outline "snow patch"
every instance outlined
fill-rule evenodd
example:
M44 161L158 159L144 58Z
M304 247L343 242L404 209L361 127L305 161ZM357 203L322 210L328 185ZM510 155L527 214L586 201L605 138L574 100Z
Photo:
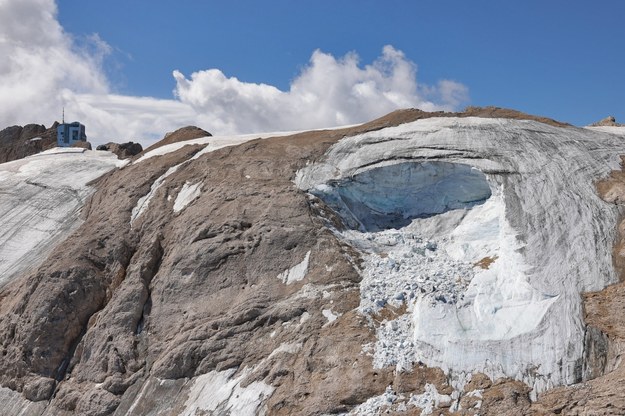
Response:
M311 316L306 310L305 313L304 311L300 317L299 324L301 325L308 321L311 317Z
M323 309L322 312L322 314L327 320L328 321L324 326L328 325L335 321L340 315L341 314L336 314L330 309Z
M295 282L303 280L306 275L308 270L308 266L311 252L309 250L305 256L303 261L289 269L279 274L277 278L287 285Z
M149 192L138 200L135 206L132 211L131 216L130 224L132 226L136 219L140 217L147 209L151 200L155 194L157 190L161 187L167 177L171 175L177 171L186 161L179 164L171 167L162 175L153 182Z
M176 214L182 210L199 196L201 192L201 187L202 183L200 182L193 184L187 181L182 188L178 194L174 203L173 210Z
M249 373L248 369L244 370L238 377L234 378L235 368L219 372L213 371L195 378L189 392L182 416L192 416L198 414L228 414L244 416L256 416L261 407L274 391L273 387L261 381L255 381L242 388L241 383Z
M357 406L348 413L348 415L361 416L370 416L382 414L383 409L391 407L398 399L399 397L389 385L383 394L369 398L367 401Z
M453 399L450 395L439 394L434 384L426 383L423 394L415 395L411 394L407 397L394 391L391 386L388 386L383 394L369 398L366 402L359 405L350 411L348 415L361 416L370 416L388 413L402 412L406 412L412 407L417 407L421 409L420 415L424 416L432 414L436 408L442 405L449 407Z
M87 149L78 147L55 147L43 151L33 156L42 156L54 154L65 154L80 153L84 153L88 151Z

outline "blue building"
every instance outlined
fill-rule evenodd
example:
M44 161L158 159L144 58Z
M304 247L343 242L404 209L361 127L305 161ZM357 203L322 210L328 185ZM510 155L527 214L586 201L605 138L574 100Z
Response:
M57 130L57 147L71 147L74 143L82 141L82 142L86 142L87 138L85 132L85 126L78 122L71 123L65 123L58 125Z

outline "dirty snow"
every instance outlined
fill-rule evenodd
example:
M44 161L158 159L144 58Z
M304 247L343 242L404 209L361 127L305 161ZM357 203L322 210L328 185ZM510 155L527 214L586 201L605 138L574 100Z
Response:
M193 184L187 181L183 186L179 192L173 206L173 210L176 214L182 210L199 196L201 192L201 187L202 183L200 182Z
M2 411L4 415L21 416L26 416L39 415L43 414L46 408L47 401L43 401L33 402L23 397L21 393L17 392L5 387L0 387L0 403L2 403Z

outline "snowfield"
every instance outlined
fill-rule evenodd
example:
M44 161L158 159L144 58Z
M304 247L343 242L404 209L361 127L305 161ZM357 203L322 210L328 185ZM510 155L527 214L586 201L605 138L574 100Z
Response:
M18 275L36 266L50 254L55 245L59 243L81 224L80 211L87 198L94 190L88 183L114 168L124 166L127 162L118 160L116 156L108 152L95 151L73 148L55 148L33 156L0 165L0 285L4 285Z
M585 378L585 349L586 336L580 293L601 289L617 280L612 264L612 252L619 209L600 200L593 184L619 165L618 155L625 151L625 141L617 135L571 127L563 129L532 121L471 118L431 118L343 139L326 152L326 159L298 171L296 186L321 199L341 217L349 229L334 233L363 253L360 313L371 316L387 306L406 307L406 314L380 325L373 351L375 365L410 369L417 361L445 370L460 389L468 373L483 372L493 379L505 376L521 380L534 388L533 395L554 386L579 382Z

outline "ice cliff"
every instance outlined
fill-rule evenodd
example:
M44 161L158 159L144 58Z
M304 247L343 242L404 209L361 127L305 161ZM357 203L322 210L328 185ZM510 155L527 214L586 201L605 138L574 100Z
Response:
M398 365L409 368L416 361L445 369L462 380L466 373L483 372L492 378L507 377L523 380L537 392L556 386L585 380L586 327L583 321L581 293L599 290L617 280L611 259L619 209L600 200L593 183L618 166L618 154L625 148L622 137L599 135L582 129L553 127L533 121L472 118L432 118L343 139L328 151L324 160L298 172L297 186L322 199L340 215L348 229L335 231L337 235L363 252L364 260L361 308L373 314L386 305L407 304L409 313L379 329L375 352L377 366Z

